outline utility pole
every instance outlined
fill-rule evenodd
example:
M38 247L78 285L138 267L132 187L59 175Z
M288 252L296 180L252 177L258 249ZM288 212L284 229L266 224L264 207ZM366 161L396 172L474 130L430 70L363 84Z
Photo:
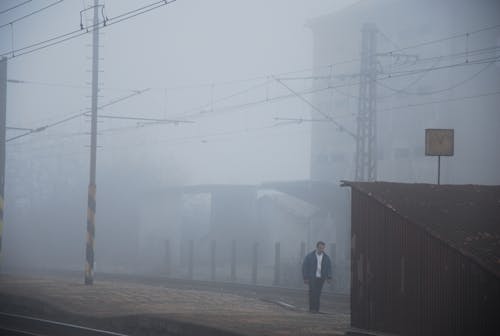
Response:
M377 29L374 24L365 23L362 29L361 62L359 96L358 105L356 144L356 156L355 181L375 181L377 174L377 129L376 106L376 86L377 66L376 43Z
M7 87L7 58L3 57L0 61L0 268L1 266L2 240L3 234L4 205L5 164L6 150L6 109Z
M92 90L91 117L90 170L90 177L88 189L87 233L86 246L85 284L86 285L93 285L94 254L95 224L96 200L96 158L97 136L97 117L98 95L98 89L99 35L98 14L99 0L94 0L93 35L93 47L92 70Z

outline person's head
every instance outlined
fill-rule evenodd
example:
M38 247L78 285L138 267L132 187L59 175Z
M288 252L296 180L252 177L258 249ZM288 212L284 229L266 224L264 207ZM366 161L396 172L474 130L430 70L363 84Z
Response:
M322 254L324 251L326 246L324 242L322 241L318 241L316 245L316 250L317 254Z

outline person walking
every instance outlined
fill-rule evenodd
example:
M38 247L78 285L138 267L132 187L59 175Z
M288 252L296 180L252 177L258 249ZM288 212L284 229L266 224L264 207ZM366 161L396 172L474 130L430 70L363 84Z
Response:
M320 297L322 288L325 281L330 282L332 277L332 269L330 257L325 252L325 243L319 240L316 245L316 249L305 256L302 266L302 272L304 283L309 285L309 311L312 313L318 313L320 306Z

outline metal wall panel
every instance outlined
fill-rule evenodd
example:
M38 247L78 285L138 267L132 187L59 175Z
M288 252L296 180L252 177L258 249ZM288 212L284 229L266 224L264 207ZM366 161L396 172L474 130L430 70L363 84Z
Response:
M476 335L500 333L500 279L441 240L433 237L416 224L410 222L391 209L389 205L384 205L354 188L352 193L351 236L352 240L351 269L351 323L353 327L410 336L451 335Z

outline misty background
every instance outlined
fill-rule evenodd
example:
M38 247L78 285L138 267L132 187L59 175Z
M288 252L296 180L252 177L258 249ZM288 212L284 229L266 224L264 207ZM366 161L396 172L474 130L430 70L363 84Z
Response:
M442 158L443 183L500 184L498 93L500 87L498 58L500 43L500 9L496 1L333 1L321 0L195 1L179 0L100 30L99 53L99 115L141 118L145 120L98 119L96 242L96 271L164 272L165 239L172 239L173 256L182 267L186 241L194 240L201 259L213 239L227 239L220 246L227 251L233 238L251 254L251 242L267 237L259 259L272 265L275 241L282 242L282 258L298 264L300 241L306 241L308 251L319 238L342 246L339 256L348 265L348 195L330 212L277 191L264 188L250 191L256 200L243 223L251 224L260 235L245 231L248 239L211 227L212 189L181 191L181 187L224 185L258 186L264 183L308 180L329 182L338 186L341 179L353 179L355 141L324 118L318 109L355 133L359 86L361 29L364 22L375 22L379 30L378 51L397 51L379 58L379 70L385 74L407 71L409 75L383 81L378 89L379 147L378 180L436 183L436 158L424 157L424 128L455 128L455 157ZM33 1L0 15L0 50L8 58L7 126L33 129L64 122L7 143L3 265L12 268L83 269L89 169L90 116L64 120L89 110L92 57L92 33L23 55L20 48L92 25L92 0L62 1ZM146 1L101 0L104 16L112 18L151 3ZM491 27L486 31L425 46L421 43L478 30ZM435 71L463 61L468 57L490 62ZM51 4L50 8L10 24L24 15ZM20 1L2 1L0 11L16 5ZM7 139L20 135L20 131L9 129Z

